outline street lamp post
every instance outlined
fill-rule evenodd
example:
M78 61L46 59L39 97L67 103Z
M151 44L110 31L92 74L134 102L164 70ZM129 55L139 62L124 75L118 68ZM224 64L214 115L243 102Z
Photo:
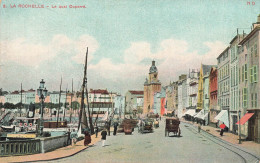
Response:
M44 101L47 95L48 90L45 88L44 89L44 85L45 83L43 79L42 80L40 83L40 86L38 90L37 88L37 93L41 102L41 112L40 121L38 127L38 131L39 135L41 135L42 137L43 131L43 113Z
M239 144L241 144L241 126L240 122L241 124L240 120L241 112L239 109L238 113L239 121L238 120L239 124Z

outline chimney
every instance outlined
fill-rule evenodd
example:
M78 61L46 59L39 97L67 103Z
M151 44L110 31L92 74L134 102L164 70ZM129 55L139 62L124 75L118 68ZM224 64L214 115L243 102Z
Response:
M152 66L155 66L155 61L153 59L152 64Z

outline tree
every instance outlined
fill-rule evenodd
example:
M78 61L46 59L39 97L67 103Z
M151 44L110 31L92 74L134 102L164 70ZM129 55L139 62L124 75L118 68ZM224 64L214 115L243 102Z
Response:
M142 114L143 113L143 109L142 108L138 108L137 110L137 114L138 113Z
M78 110L80 106L79 102L75 101L73 101L72 104L72 109L74 110Z
M6 102L4 105L4 108L9 109L15 109L15 105L11 103Z
M24 105L20 102L16 104L15 103L15 108L20 108Z

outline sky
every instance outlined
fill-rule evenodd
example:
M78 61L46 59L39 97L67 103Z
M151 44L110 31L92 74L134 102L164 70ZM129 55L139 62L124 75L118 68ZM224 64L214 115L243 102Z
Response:
M74 90L79 90L82 84L85 54L88 46L88 88L105 89L125 94L127 90L142 90L145 79L148 75L152 60L155 60L159 73L159 79L164 86L171 81L175 81L183 73L187 74L190 69L199 69L201 64L217 64L216 57L225 49L236 34L238 29L239 33L248 32L260 13L260 2L256 0L254 5L247 5L248 0L130 0L30 0L2 0L0 11L0 88L11 91L20 89L21 82L24 89L38 89L41 78L45 80L47 89L51 91L59 89L60 80L62 76L62 89L71 88L73 78ZM18 4L27 4L44 5L44 8L19 8ZM73 9L68 6L86 5L86 8ZM60 4L68 8L58 8ZM16 8L9 7L15 4Z

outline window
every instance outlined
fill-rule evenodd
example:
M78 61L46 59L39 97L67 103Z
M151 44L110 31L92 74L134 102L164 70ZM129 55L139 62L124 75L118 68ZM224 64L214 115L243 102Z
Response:
M231 86L233 86L233 68L231 66Z
M254 65L252 69L254 70L252 70L253 72L253 81L256 82L257 82L258 79L256 78L258 77L257 72L257 65Z
M240 89L239 91L239 98L238 96L239 100L239 108L241 106L240 103L241 102L240 97Z
M229 64L228 66L228 71L227 72L229 76Z
M244 78L246 82L247 80L247 64L245 64L244 70L245 68L244 73L245 77Z
M251 97L251 106L253 109L254 105L254 94L252 92Z
M242 66L242 82L244 82L244 66Z
M240 85L241 77L240 72L241 74L240 67L239 70L239 83Z
M253 83L253 68L255 67L251 67L250 70L250 83Z
M253 56L253 51L254 51L253 47L254 49L253 45L250 49L250 56L252 59Z
M255 93L255 107L259 107L257 106L258 104L257 105L258 100L257 97L257 93Z
M247 106L247 88L243 88L243 107L246 108Z
M254 52L256 58L257 56L257 51L258 51L257 47L257 43L255 43L254 48Z
M236 85L238 85L238 66L236 64Z

